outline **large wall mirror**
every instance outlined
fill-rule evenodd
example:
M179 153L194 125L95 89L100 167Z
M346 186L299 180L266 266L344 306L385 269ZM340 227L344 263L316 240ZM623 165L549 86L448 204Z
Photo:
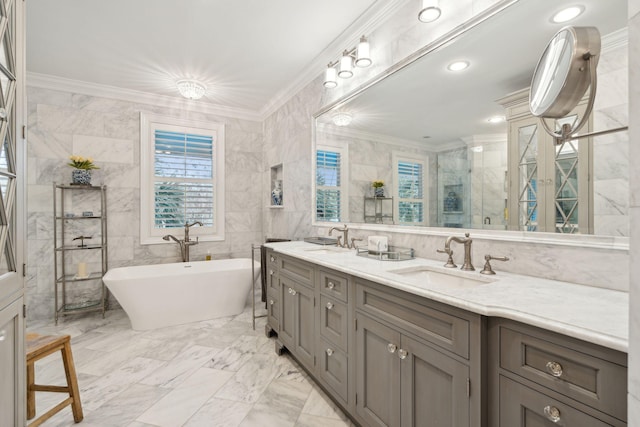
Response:
M563 8L575 5L574 1L519 0L464 32L438 49L433 50L376 83L335 103L316 116L315 147L315 221L384 224L618 236L629 236L628 203L628 132L623 132L567 141L557 146L548 138L528 108L528 89L538 60L552 36L565 25L596 27L602 36L602 50L598 66L598 89L594 109L584 133L628 125L627 0L582 0L583 13L569 23L553 23L552 16ZM581 119L579 105L576 110L556 121L555 126ZM455 72L447 68L457 61L469 66ZM372 188L373 181L384 181L383 191Z

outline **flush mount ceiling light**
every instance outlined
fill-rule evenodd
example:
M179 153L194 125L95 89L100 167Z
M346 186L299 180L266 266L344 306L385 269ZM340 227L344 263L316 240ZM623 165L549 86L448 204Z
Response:
M205 85L195 80L185 80L187 79L176 82L176 84L181 95L186 98L196 100L201 98L204 96L206 89Z
M352 115L346 112L339 112L332 115L332 119L333 123L337 126L347 126L351 123L353 118Z
M446 68L450 71L461 71L469 67L470 63L467 61L457 61L450 63Z
M552 18L552 22L557 23L564 23L569 21L575 18L584 12L585 8L583 7L585 6L578 5L572 6L564 9L556 13Z
M325 77L323 83L324 87L330 89L337 87L338 83L337 77L344 79L351 78L354 74L354 65L359 68L367 67L371 65L372 61L370 53L370 45L367 38L363 35L360 39L358 45L349 50L344 50L340 59L334 62L329 63L325 72Z
M496 124L504 122L506 120L505 116L494 116L487 119L487 122L494 124Z
M441 10L439 6L439 0L422 0L422 7L418 15L419 22L427 23L432 22L438 19L441 15Z

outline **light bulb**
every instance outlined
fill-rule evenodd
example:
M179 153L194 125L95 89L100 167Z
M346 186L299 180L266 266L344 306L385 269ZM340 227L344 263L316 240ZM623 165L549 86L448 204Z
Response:
M432 22L436 20L440 17L441 13L441 9L439 7L439 0L423 0L421 9L418 15L418 18L421 22L426 23Z

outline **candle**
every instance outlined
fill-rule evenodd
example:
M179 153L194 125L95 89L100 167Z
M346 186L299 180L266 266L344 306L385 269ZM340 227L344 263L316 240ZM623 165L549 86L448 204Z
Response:
M86 263L82 262L81 261L78 265L78 271L77 276L80 277L86 277L87 275L87 267Z

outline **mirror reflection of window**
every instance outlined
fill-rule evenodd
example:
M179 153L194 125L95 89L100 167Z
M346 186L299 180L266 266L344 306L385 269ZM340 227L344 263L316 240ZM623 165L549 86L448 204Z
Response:
M325 221L338 222L343 221L342 208L344 205L343 200L344 194L342 185L342 181L343 156L341 150L337 149L326 150L318 149L316 155L316 220L321 221Z
M395 181L397 184L397 217L399 223L421 225L425 224L426 199L425 196L425 176L426 162L423 160L398 158L395 163Z

